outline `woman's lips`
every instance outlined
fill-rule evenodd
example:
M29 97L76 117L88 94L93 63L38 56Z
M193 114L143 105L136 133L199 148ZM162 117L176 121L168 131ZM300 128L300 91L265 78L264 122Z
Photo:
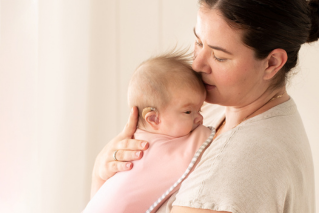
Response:
M215 89L217 87L215 85L211 85L206 83L204 83L206 90L209 90L207 91Z

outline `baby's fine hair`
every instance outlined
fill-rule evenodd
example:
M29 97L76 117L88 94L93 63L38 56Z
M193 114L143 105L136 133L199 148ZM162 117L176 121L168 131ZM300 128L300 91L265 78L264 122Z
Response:
M128 93L128 103L130 107L137 106L139 111L139 122L144 123L142 116L143 109L147 107L154 107L159 111L163 110L170 102L172 98L172 95L176 89L184 89L189 88L200 93L205 93L205 88L202 82L200 75L192 69L191 64L192 59L191 54L187 54L185 50L175 51L174 50L158 56L152 57L140 64L133 74L129 84Z

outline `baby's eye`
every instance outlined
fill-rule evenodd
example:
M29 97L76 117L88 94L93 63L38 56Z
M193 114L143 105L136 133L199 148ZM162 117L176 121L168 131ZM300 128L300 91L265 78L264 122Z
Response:
M188 114L191 114L191 111L187 111L184 113Z

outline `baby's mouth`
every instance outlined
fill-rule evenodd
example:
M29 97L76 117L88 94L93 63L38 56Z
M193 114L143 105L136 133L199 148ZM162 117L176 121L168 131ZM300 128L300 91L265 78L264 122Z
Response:
M202 124L202 122L198 124L196 124L196 126L190 131L192 132L193 131Z

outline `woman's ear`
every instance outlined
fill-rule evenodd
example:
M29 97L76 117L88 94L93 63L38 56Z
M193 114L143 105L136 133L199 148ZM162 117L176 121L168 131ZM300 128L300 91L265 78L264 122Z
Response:
M158 130L159 128L160 121L159 114L157 111L151 111L147 113L146 112L145 118L144 116L146 122L155 130Z
M285 64L288 58L286 51L282 49L275 49L268 55L267 60L267 66L265 70L264 76L264 80L269 80L273 78L277 73Z

